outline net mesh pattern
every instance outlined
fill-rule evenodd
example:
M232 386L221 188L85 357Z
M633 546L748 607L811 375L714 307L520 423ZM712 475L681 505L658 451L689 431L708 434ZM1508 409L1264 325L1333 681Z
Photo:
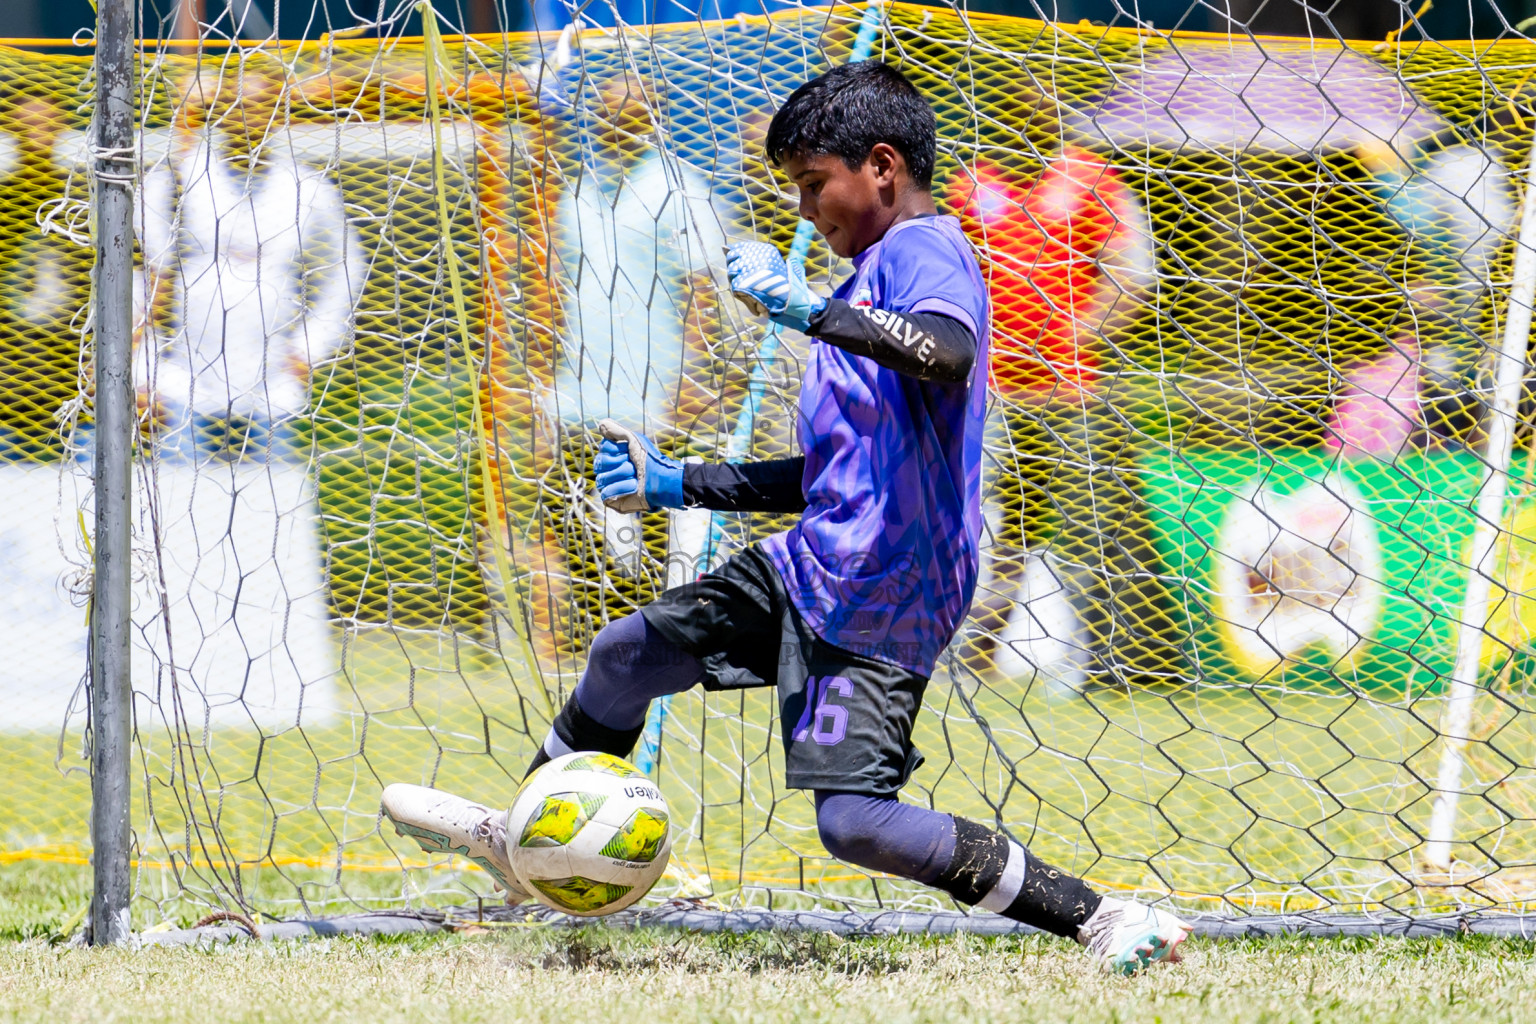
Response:
M1144 33L889 5L874 45L934 102L940 132L934 194L974 240L994 303L981 580L970 617L936 669L913 740L927 757L903 798L1001 826L1044 858L1106 887L1231 912L1522 907L1536 888L1536 608L1536 468L1522 404L1508 461L1490 441L1495 366L1510 314L1536 53L1528 41L1375 43ZM784 517L606 514L590 487L595 420L614 415L680 457L789 457L806 339L789 334L769 359L763 329L724 288L723 245L756 237L788 249L796 227L794 192L760 151L770 113L801 80L849 58L864 9L841 6L715 23L546 36L308 41L277 46L144 49L137 165L139 449L135 467L135 849L140 914L183 915L210 901L289 914L489 893L490 878L462 863L432 862L379 821L378 792L391 781L430 784L503 805L576 679L595 631L718 558L790 524ZM4 49L0 169L0 497L11 638L0 674L1 858L84 861L89 846L83 691L90 450L89 59ZM661 895L740 905L939 908L938 893L832 861L818 843L808 795L785 789L771 692L682 694L652 718L653 770L682 829ZM1480 491L1508 487L1491 555L1472 566ZM850 268L815 242L806 261L813 285L828 291ZM1430 839L1435 803L1458 790L1440 854ZM1472 575L1492 579L1488 606L1463 626ZM1480 644L1475 678L1455 679L1457 645Z

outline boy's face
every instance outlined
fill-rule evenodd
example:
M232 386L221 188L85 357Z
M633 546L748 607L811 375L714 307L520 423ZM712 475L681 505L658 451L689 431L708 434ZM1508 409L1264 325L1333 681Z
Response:
M899 174L904 174L904 161L891 146L881 143L876 146L862 164L851 170L840 157L830 155L790 156L784 159L783 168L799 190L799 216L812 222L834 253L845 258L856 256L879 240L890 226L890 205Z

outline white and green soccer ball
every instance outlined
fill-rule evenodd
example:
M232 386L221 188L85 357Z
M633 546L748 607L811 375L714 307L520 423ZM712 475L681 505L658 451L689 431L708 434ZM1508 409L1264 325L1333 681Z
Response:
M549 907L576 916L598 916L617 912L640 900L662 876L669 859L672 842L668 808L660 791L643 773L623 759L602 753L580 752L560 756L542 766L522 784L507 815L507 845L513 873L530 894Z

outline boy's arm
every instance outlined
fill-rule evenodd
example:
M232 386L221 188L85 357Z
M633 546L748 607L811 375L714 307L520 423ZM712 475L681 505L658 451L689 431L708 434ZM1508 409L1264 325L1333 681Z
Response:
M688 463L684 465L683 494L688 505L720 511L796 513L805 511L806 503L802 487L805 460L803 455L792 458L739 463Z
M854 354L867 357L882 366L915 379L954 383L966 382L975 361L978 342L971 330L955 318L932 312L900 313L867 307L857 307L838 299L830 299L822 309L810 318L807 333Z
M728 269L733 292L755 311L783 326L792 327L855 354L870 358L880 365L916 379L955 383L967 380L976 358L977 340L972 330L956 318L933 312L900 313L851 305L841 299L828 299L812 292L806 284L802 260L793 257L787 261L768 243L746 242L730 247Z
M595 481L601 498L608 507L624 513L668 508L702 507L717 511L802 512L806 506L801 486L804 467L804 457L733 464L709 463L683 463L662 454L650 439L609 419L598 424L602 440L594 464Z

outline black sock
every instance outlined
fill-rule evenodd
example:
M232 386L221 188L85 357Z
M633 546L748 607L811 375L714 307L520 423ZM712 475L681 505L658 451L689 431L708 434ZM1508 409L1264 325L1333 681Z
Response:
M989 900L1009 899L1006 907L988 906L1005 917L1066 937L1076 937L1080 925L1097 910L1102 898L1078 878L1042 862L1002 834L965 819L955 817L955 850L950 864L933 883L960 902L973 906ZM1012 848L1022 856L1022 880L1004 878ZM998 891L999 884L1007 884L1008 890Z
M525 771L524 779L530 778L536 770L553 759L551 758L542 745L537 750Z
M582 710L573 695L556 716L550 733L559 743L555 744L548 738L536 753L525 773L525 778L558 755L550 753L550 746L562 746L572 751L596 751L624 758L629 757L643 730L643 724L632 729L613 729L594 720Z

